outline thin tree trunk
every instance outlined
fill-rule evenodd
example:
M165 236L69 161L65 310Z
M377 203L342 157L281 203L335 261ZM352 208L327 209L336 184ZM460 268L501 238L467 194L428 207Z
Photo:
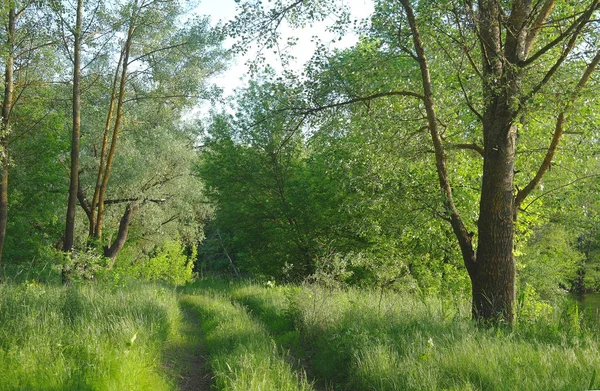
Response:
M91 209L91 213L89 217L89 238L96 238L96 210L102 186L102 179L104 171L111 125L114 112L115 101L117 98L117 88L121 69L121 65L123 60L124 50L122 50L115 70L110 101L104 131L103 141L100 156L100 160L98 168L98 172L96 180L96 184L92 200Z
M77 11L76 24L74 34L74 55L73 78L73 117L71 149L71 157L70 184L66 220L65 237L63 250L66 252L72 251L74 243L74 235L75 221L77 202L77 195L79 188L79 156L80 144L81 122L81 44L84 0L78 0L77 5Z
M101 243L104 218L104 201L116 148L119 133L123 114L123 106L127 76L127 70L131 46L135 29L135 13L130 23L123 53L123 59L117 104L117 111L113 131L112 138L106 161L106 165L98 195L96 225L94 235Z
M229 262L231 267L235 274L235 276L239 278L239 274L238 270L229 254L220 234L220 230L217 230L216 234L223 251L227 258Z
M13 78L14 64L14 38L16 22L15 4L12 0L9 5L9 13L7 35L7 45L8 53L5 64L4 96L2 108L2 115L0 141L0 163L2 167L0 182L0 280L1 282L2 256L5 239L8 214L8 169L9 165L8 142L8 138L10 131L10 117L12 108L14 84Z

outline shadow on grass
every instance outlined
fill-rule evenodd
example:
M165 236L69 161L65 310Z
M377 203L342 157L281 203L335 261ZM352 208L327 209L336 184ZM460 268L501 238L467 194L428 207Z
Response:
M332 391L340 389L335 384L337 379L335 375L325 377L314 367L323 364L315 362L314 357L316 352L313 350L312 343L302 336L300 331L297 326L300 321L298 318L298 314L270 305L268 301L260 295L254 294L242 294L238 293L233 295L233 300L245 306L249 311L252 316L263 324L278 346L282 347L288 353L290 364L297 370L301 370L306 373L307 378L312 385L318 390L323 391ZM337 356L335 355L329 355L329 360ZM336 375L345 378L345 373ZM339 366L344 369L344 364Z

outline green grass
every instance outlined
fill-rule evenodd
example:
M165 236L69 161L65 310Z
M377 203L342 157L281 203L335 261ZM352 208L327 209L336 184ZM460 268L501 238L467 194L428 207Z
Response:
M291 391L295 390L302 391L312 390L312 386L307 382L304 373L295 371L292 366L287 360L287 356L270 337L263 325L252 319L244 307L237 304L233 304L223 296L204 291L198 295L184 296L183 303L198 312L206 346L209 354L209 362L215 381L216 389L230 391L268 391L272 390Z
M181 382L176 379L183 373L195 371L199 349L206 353L215 390L239 391L380 390L583 390L600 388L600 348L597 319L587 319L573 305L551 311L546 306L540 316L523 317L513 328L480 328L469 320L468 300L464 298L425 298L409 294L387 293L356 289L332 290L309 285L267 287L250 283L232 283L220 280L204 280L186 287L182 295L165 286L132 282L119 287L97 283L74 284L70 286L30 283L7 283L0 285L0 390L175 390ZM198 321L189 318L187 311L197 312Z
M306 364L308 375L324 388L343 390L582 390L600 387L596 371L600 371L600 346L597 338L598 324L585 322L573 309L555 310L553 316L520 322L513 328L480 328L469 320L468 300L464 298L447 299L421 298L406 294L379 293L365 290L327 290L312 286L298 287L288 286L269 288L248 283L226 286L221 283L204 282L204 289L229 293L232 300L247 307L255 318L263 323L275 341L295 354L297 359Z
M117 289L111 289L107 286L95 284L78 284L67 287L31 283L17 285L8 283L0 285L0 390L164 390L173 389L173 384L162 368L161 353L166 341L177 332L181 317L176 294L171 290L156 285L142 284L133 284Z

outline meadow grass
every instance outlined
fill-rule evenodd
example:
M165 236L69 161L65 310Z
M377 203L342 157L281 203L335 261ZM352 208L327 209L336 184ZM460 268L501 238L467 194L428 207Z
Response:
M309 363L308 370L311 379L316 379L328 389L348 390L583 390L600 387L596 371L600 370L600 351L597 337L598 325L587 323L573 309L555 310L553 316L523 320L511 328L481 328L468 319L470 312L467 298L425 298L409 294L387 293L356 289L334 290L311 286L283 286L271 288L249 283L225 286L220 283L206 282L207 289L228 291L232 300L244 304L258 320L263 322L276 341L296 354L298 359Z
M0 286L0 390L173 390L179 385L176 379L182 371L194 371L195 361L183 362L186 355L195 356L201 345L206 351L216 390L238 391L381 390L582 390L600 388L600 348L597 319L589 320L572 305L544 312L542 316L521 318L514 327L481 328L469 320L470 311L467 297L424 297L407 293L379 292L362 289L327 289L316 285L288 286L266 286L245 282L234 283L221 280L203 280L185 287L183 296L166 286L136 282L119 285L79 283L68 286L31 283L5 283ZM199 314L197 324L185 317L182 309Z
M177 296L173 290L156 285L137 283L118 288L95 284L75 284L71 286L3 283L0 287L0 390L173 390L173 383L162 367L162 350L167 340L176 333L181 320Z
M308 391L313 389L306 379L305 375L302 371L296 372L287 360L287 356L270 337L268 333L260 323L252 319L244 307L238 304L233 304L225 297L205 290L199 294L184 296L182 300L185 306L198 312L205 345L209 354L209 362L214 378L216 389L227 391L268 391L272 390L291 391Z

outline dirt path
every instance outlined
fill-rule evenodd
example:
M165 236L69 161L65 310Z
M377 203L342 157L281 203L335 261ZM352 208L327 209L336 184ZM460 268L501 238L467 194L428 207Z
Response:
M181 340L171 343L165 352L166 364L175 376L179 390L184 391L210 391L212 380L206 361L205 351L201 340L198 315L183 304L181 309L184 316L184 320L181 331Z

